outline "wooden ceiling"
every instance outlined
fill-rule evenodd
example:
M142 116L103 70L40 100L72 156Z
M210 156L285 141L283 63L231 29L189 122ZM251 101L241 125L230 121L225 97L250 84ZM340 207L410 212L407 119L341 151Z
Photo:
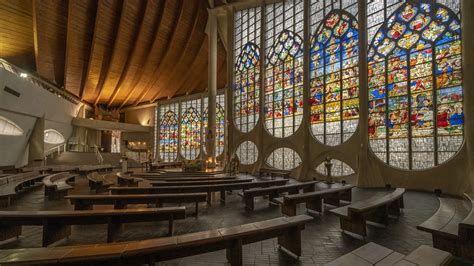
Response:
M2 0L0 7L0 57L20 67L37 74L91 104L99 104L114 108L147 103L166 98L204 91L207 87L208 41L205 32L207 17L208 1L198 0L46 0ZM226 52L220 40L218 46L218 89L226 86Z

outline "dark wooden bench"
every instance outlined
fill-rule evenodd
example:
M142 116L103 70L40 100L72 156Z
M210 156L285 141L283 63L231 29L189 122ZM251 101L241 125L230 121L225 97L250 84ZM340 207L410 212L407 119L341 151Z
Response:
M208 185L229 184L251 182L255 180L252 178L238 178L240 179L220 180L215 180L193 181L150 181L151 185L156 187L163 186L182 186L203 185Z
M148 173L150 174L154 174L155 176L169 178L178 177L176 178L185 177L215 177L218 175L225 174L222 172L174 172L168 171L166 172L161 172L157 174L158 173Z
M333 184L327 184L323 182L318 184L325 188L320 188L317 186L320 190L312 192L284 196L282 200L282 213L289 216L296 216L296 208L298 204L305 203L308 210L318 212L323 212L323 208L324 204L327 204L340 207L340 201L351 202L352 196L352 189L354 186L349 184L345 185L341 185L337 183Z
M95 265L153 265L157 262L212 252L226 249L226 258L231 265L243 265L243 245L259 242L267 239L278 238L279 250L294 257L301 257L301 231L305 229L305 224L311 221L312 217L304 215L290 217L281 217L274 219L226 228L217 229L169 237L120 243L61 247L0 250L0 261L1 265L20 264L28 264Z
M273 178L277 177L290 178L290 171L277 169L273 168L262 167L259 171L259 177L267 176L271 176Z
M357 234L365 237L367 235L366 230L366 221L374 222L379 224L388 225L388 221L389 215L400 216L400 209L404 207L403 200L403 196L405 192L405 188L398 188L390 192L382 192L371 198L353 203L349 205L330 210L330 212L335 214L340 217L340 225L342 230Z
M155 163L157 162L153 163L152 163L150 168L151 168L152 171L155 170L163 169L168 168L178 168L183 166L182 162L161 162Z
M121 224L125 223L140 222L149 222L169 220L169 234L172 235L174 227L173 221L177 219L185 219L185 207L165 207L163 208L128 209L116 210L95 210L73 211L6 211L0 212L0 240L6 240L11 238L20 236L22 232L22 226L43 226L42 246L47 246L60 240L71 234L71 225L108 224L107 238L107 242L114 242L121 230Z
M141 194L133 195L72 195L64 197L69 200L74 206L75 210L92 210L94 205L113 205L115 209L123 209L130 204L156 204L157 207L163 207L163 204L168 203L195 203L195 216L198 217L199 208L198 207L200 202L206 202L207 198L207 193L186 193L182 194L147 194L139 195Z
M300 183L269 187L264 188L260 188L250 189L243 192L243 196L245 204L245 208L248 210L254 210L254 198L260 196L269 196L270 203L275 198L279 197L281 193L298 194L301 189L305 192L315 191L315 184L320 181L311 181L307 182Z
M0 173L5 174L17 174L22 172L22 170L21 168L17 168L13 165L8 165L4 166L0 166Z
M266 187L281 185L287 184L288 180L284 179L279 180L275 180L254 182L250 182L231 184L206 185L196 186L177 186L155 187L110 187L111 194L159 194L182 193L208 193L208 204L212 203L211 202L211 192L220 192L220 198L221 202L225 203L226 191L240 190L244 190L253 188Z
M117 176L117 184L120 186L134 187L138 187L139 183L143 181L143 179L131 177L131 173L125 173L119 172L115 175Z
M51 167L51 172L54 173L63 172L78 173L79 171L79 166L67 165L54 165L52 166Z
M50 166L36 166L32 167L26 167L22 168L22 172L36 172L36 171L42 174L50 173L52 169Z
M464 197L468 200L463 200L452 198L439 198L440 206L435 214L423 223L417 226L418 229L432 234L433 243L433 247L447 251L459 257L465 258L470 261L474 261L474 194L464 194Z
M37 172L26 172L28 173L23 173L11 175L1 179L0 182L0 207L8 207L11 203L13 198L18 195L18 194L31 188L37 187L38 185L42 185L42 179L48 175L40 174Z
M57 200L62 198L67 195L69 190L73 188L69 183L75 181L76 175L67 172L58 173L49 175L43 179L44 189L44 193L48 200Z
M147 180L154 181L174 182L189 181L211 181L230 180L234 180L238 178L236 176L232 176L212 177L190 177L176 178L156 177L148 177L144 176L141 178L146 178Z
M109 179L115 178L115 175L113 174L106 175L102 175L96 172L93 172L89 174L88 173L87 177L89 184L90 190L93 190L97 193L99 193L107 190L110 186L116 184L111 180Z
M83 165L78 167L78 173L81 175L86 175L90 173L96 172L101 173L105 173L113 171L113 166L111 165Z
M450 265L453 256L449 253L435 248L424 245L419 246L419 247L406 256L402 254L372 242L369 242L363 246L349 253L344 255L329 263L325 266L336 266L357 265L361 266L382 265L388 266L389 265L423 265L427 266L444 265Z

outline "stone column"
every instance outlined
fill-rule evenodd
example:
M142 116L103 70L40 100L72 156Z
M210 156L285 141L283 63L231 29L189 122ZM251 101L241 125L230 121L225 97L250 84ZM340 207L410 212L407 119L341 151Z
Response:
M44 116L37 118L29 139L29 148L28 165L33 166L39 166L43 164L44 154Z
M233 133L236 129L233 122L233 92L234 78L233 74L234 68L233 63L234 65L234 40L233 36L234 28L234 11L232 5L227 5L226 9L227 17L227 41L228 45L227 56L227 87L225 91L225 122L225 146L224 150L225 154L225 164L229 163L235 148L234 142Z
M208 62L208 126L206 134L206 146L208 166L215 167L216 158L215 154L216 148L216 106L217 84L217 24L216 17L212 9L208 9L208 39L209 43Z
M303 48L304 55L304 69L303 103L303 118L301 126L304 130L303 150L302 159L302 166L301 173L299 177L300 180L306 180L311 163L310 140L311 136L310 111L311 113L310 104L310 44L310 36L311 34L308 26L304 26L304 50ZM309 0L304 0L304 25L310 25L310 5Z
M470 181L471 187L471 191L474 191L474 161L473 163L474 155L474 76L471 76L471 73L474 73L474 50L471 48L474 43L474 35L471 33L474 28L474 1L470 0L462 0L461 5L462 23L461 21L462 33L462 53L463 75L464 103L464 110L465 116L464 120L465 126L465 142L467 153L467 166L466 173Z

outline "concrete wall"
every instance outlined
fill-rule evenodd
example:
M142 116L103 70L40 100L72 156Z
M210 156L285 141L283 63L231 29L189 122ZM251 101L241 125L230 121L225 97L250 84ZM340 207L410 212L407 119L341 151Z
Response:
M154 141L154 134L155 112L155 105L149 105L151 106L129 108L124 110L125 116L125 123L138 124L145 126L149 126L151 130L147 133L131 132L122 132L122 145L121 150L125 151L124 141L135 141L146 142L148 150L153 153Z
M67 140L72 133L71 119L76 115L79 106L68 101L34 84L29 81L1 68L0 69L0 115L5 117L18 124L26 133L18 137L4 136L0 136L0 165L13 165L20 166L25 165L28 160L28 142L37 119L44 116L44 129L52 128L61 133ZM4 91L5 85L20 93L19 98ZM47 145L43 148L47 149L51 146Z

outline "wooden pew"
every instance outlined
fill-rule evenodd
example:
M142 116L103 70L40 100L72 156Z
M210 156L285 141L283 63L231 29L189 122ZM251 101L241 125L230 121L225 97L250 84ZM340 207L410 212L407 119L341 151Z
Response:
M113 171L113 166L108 164L104 165L83 165L79 166L78 171L79 174L82 175L86 175L93 172L105 173Z
M329 263L325 266L336 266L357 265L361 266L382 265L428 265L432 266L439 265L450 265L453 256L450 253L434 248L425 245L421 245L407 256L372 242L369 242L363 246L345 255L344 255Z
M207 185L195 186L177 186L155 187L110 187L111 194L159 194L182 193L208 193L208 204L212 203L211 202L211 192L220 192L220 196L221 202L225 203L226 191L241 190L249 189L254 188L275 186L287 184L288 180L284 179L279 179L281 180L276 180L253 182L230 184Z
M138 187L139 183L143 181L143 179L131 177L130 173L126 173L118 172L116 173L117 179L117 184L120 186L134 187Z
M324 204L329 204L335 206L340 206L340 201L344 201L351 202L352 196L352 189L354 186L349 184L345 185L335 184L330 184L322 183L322 186L326 185L326 188L317 191L299 194L289 195L284 196L282 202L282 213L289 216L296 216L296 208L298 204L305 203L308 210L319 212L323 212L323 208Z
M112 185L114 185L114 182L109 179L115 178L115 174L101 175L96 172L93 172L89 174L88 173L87 177L89 184L90 189L93 190L97 193L99 193L105 191Z
M43 178L47 176L36 171L30 172L11 175L3 178L0 181L0 207L8 207L11 203L14 197L20 193L34 187L37 187L38 185L42 185Z
M142 177L145 178L151 181L155 181L172 182L191 181L211 181L230 180L234 180L238 178L235 176L224 176L222 177L192 177L176 178L156 177Z
M168 168L177 168L182 167L182 162L154 162L156 163L152 163L151 168L152 171L155 170L163 169Z
M147 194L139 195L141 194L133 195L74 195L66 196L65 198L70 200L71 204L73 204L75 210L92 210L94 205L113 205L115 209L124 209L130 204L156 204L157 207L163 207L163 204L168 203L195 203L195 216L198 217L199 207L198 208L200 202L206 202L207 198L207 193L181 193L177 194Z
M50 173L52 169L52 167L48 166L36 166L34 167L26 167L22 168L22 172L32 172L36 171L42 174Z
M362 236L366 236L366 221L369 221L385 225L388 225L388 219L389 215L400 216L400 209L404 207L403 202L403 196L405 192L405 188L398 188L391 192L379 193L377 195L366 200L359 201L346 206L330 210L330 212L335 214L340 217L340 225L342 230L354 233Z
M17 168L13 165L8 165L4 166L0 166L0 172L3 174L17 174L22 172L22 170L21 168Z
M259 177L266 176L268 175L272 177L272 179L276 177L290 178L290 171L277 169L273 168L262 167L259 171Z
M122 228L121 223L161 221L165 220L169 220L169 234L172 235L174 228L173 220L185 218L185 207L167 207L163 208L127 209L117 210L95 210L73 211L0 211L0 241L20 236L22 232L22 226L43 226L42 246L44 247L63 239L71 234L71 225L108 224L107 238L107 242L111 242L115 241Z
M45 197L49 200L57 200L62 198L67 195L69 190L73 188L68 182L74 182L76 175L72 175L67 172L58 173L49 175L43 179Z
M255 179L251 178L240 178L238 179L222 180L218 180L190 181L174 181L176 182L170 181L150 181L150 184L155 187L164 186L182 186L203 185L210 185L227 184L242 183L247 182L251 182Z
M463 194L467 201L467 203L459 199L449 198L439 198L440 205L436 213L423 223L417 226L418 229L432 234L433 246L436 248L450 252L456 256L464 258L470 261L474 261L474 194Z
M153 265L157 262L212 252L225 249L227 259L231 265L243 265L243 245L259 242L267 239L278 238L279 250L294 257L301 257L301 231L305 229L305 224L311 221L312 217L304 215L291 217L281 217L274 219L226 228L217 229L169 237L130 242L61 247L16 249L6 250L0 250L0 264L5 265L15 264L32 265L42 264L55 265L144 265Z
M63 172L78 173L79 171L79 166L69 165L54 165L52 166L51 167L51 172L54 173Z
M315 184L320 181L311 181L309 182L305 182L301 183L291 184L261 188L250 189L243 192L243 196L245 203L245 208L248 210L254 210L254 198L258 196L269 196L270 203L274 198L279 197L280 193L298 194L301 189L305 192L315 191Z

